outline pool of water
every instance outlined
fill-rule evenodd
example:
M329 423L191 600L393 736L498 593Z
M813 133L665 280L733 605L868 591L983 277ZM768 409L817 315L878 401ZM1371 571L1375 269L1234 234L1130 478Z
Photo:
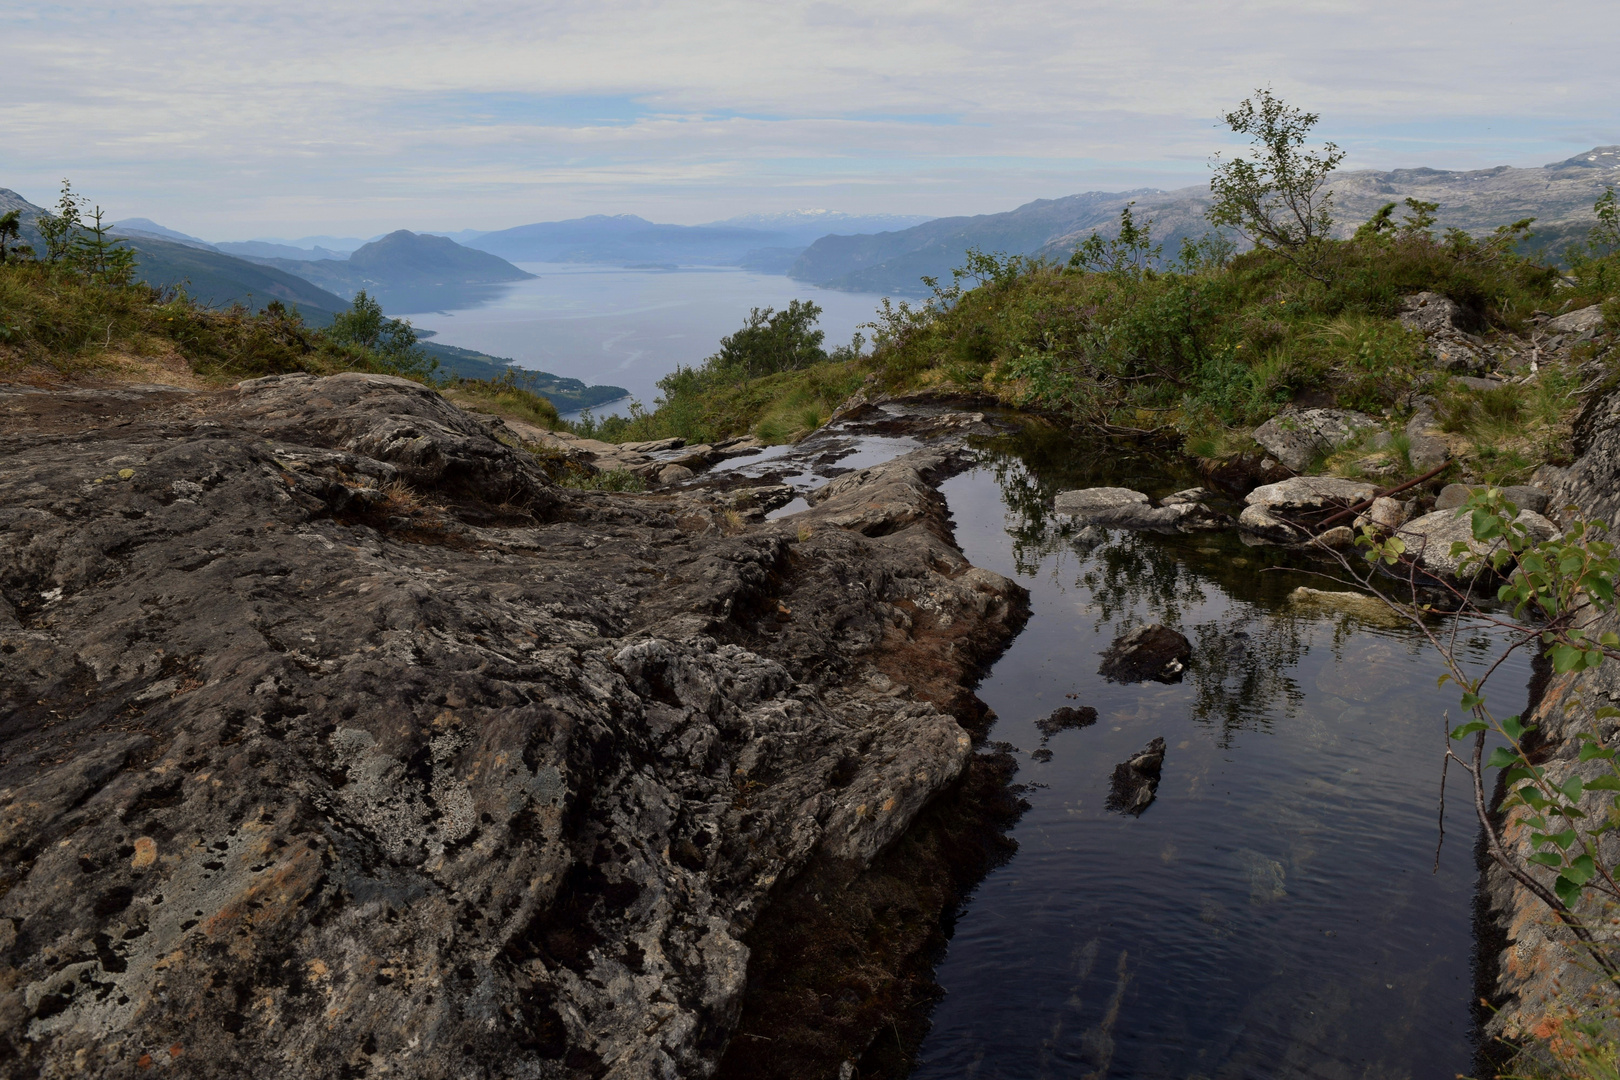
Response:
M936 977L944 991L913 1075L918 1078L1432 1078L1467 1072L1475 1054L1474 835L1460 785L1453 788L1447 838L1436 865L1436 815L1446 709L1457 710L1455 691L1436 689L1437 659L1409 628L1296 605L1288 596L1298 586L1338 589L1274 549L1245 548L1231 533L1173 537L1116 532L1077 540L1049 517L1050 496L1067 488L1113 483L1161 495L1197 482L1163 462L1034 430L982 444L980 466L944 484L960 546L972 562L1014 578L1030 589L1033 616L978 689L999 718L989 737L1017 747L1030 807L1014 831L1018 853L980 885L960 916ZM1117 635L1145 621L1176 627L1194 643L1194 661L1181 684L1113 685L1097 675L1099 655ZM1137 819L1105 808L1113 767L1158 736L1169 746L1156 801ZM1063 705L1096 707L1100 722L1043 739L1034 722ZM1528 667L1497 674L1499 687L1528 685ZM1482 659L1492 643L1476 638L1465 646Z

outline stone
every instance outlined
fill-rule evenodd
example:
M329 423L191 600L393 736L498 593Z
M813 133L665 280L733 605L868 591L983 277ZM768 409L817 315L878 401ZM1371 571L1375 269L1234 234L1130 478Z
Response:
M1396 318L1406 328L1428 334L1443 330L1461 329L1462 309L1453 301L1442 295L1425 291L1402 298L1400 312Z
M1264 505L1247 505L1238 517L1238 527L1245 541L1260 544L1267 542L1286 544L1300 542L1310 535L1302 529L1269 512Z
M1161 737L1156 737L1147 746L1116 766L1111 781L1111 791L1106 803L1109 809L1122 814L1139 817L1155 799L1166 751L1166 741Z
M618 447L621 451L639 454L650 454L682 448L685 444L685 440L677 437L619 444Z
M1244 498L1247 505L1258 505L1274 511L1313 512L1331 508L1341 508L1373 498L1377 487L1366 481L1336 477L1295 477L1281 482L1256 488Z
M1448 443L1442 438L1427 434L1410 434L1408 456L1414 470L1419 474L1430 472L1450 459L1450 449Z
M1411 505L1389 497L1377 497L1366 511L1356 517L1354 527L1358 529L1369 525L1384 533L1392 533L1405 523L1410 514Z
M1467 376L1457 376L1452 379L1453 384L1458 385L1477 392L1486 392L1498 389L1508 384L1498 379L1482 378Z
M1151 508L1151 501L1146 494L1130 489L1114 487L1095 487L1061 492L1054 497L1054 509L1056 513L1067 515L1077 524L1111 524L1115 518L1127 517Z
M1585 333L1599 329L1604 322L1601 305L1594 305L1573 311L1549 320L1543 328L1548 332L1558 334Z
M1296 543L1308 538L1312 519L1372 498L1377 489L1366 481L1334 477L1294 477L1287 480L1253 489L1245 498L1246 505L1238 520L1239 529L1254 538L1277 543Z
M200 1080L255 1076L542 1077L595 1074L604 1061L623 1079L712 1075L756 973L746 939L802 875L836 866L829 911L932 802L976 776L984 710L967 688L1028 616L1022 588L969 563L954 546L937 483L968 462L951 447L933 447L872 469L790 521L728 531L709 497L566 491L549 483L537 462L422 385L383 376L285 376L204 393L0 392L0 712L0 1060L7 1076L137 1076L152 1061ZM881 536L838 526L875 500L892 507ZM849 1035L856 1057L875 1032ZM888 694L866 678L886 671Z
M1083 728L1095 724L1098 719L1097 709L1088 706L1077 708L1064 706L1055 710L1048 716L1036 722L1036 726L1045 739L1065 730Z
M1546 510L1550 495L1545 490L1532 485L1512 485L1502 489L1503 496L1521 510L1528 510L1542 515ZM1485 486L1453 483L1445 486L1438 495L1434 507L1435 511L1453 510L1465 504L1475 492L1486 490Z
M1254 431L1252 438L1295 474L1305 471L1316 458L1352 440L1360 431L1381 426L1380 422L1365 414L1353 411L1322 408L1285 412L1267 421Z
M1351 614L1365 622L1384 627L1408 626L1405 620L1376 597L1348 591L1320 590L1300 585L1288 595L1291 605L1306 609L1320 609Z
M1338 525L1325 530L1311 539L1313 545L1334 549L1346 549L1354 546L1356 534L1348 525Z
M1451 555L1452 543L1465 542L1472 553L1488 556L1501 542L1482 543L1473 539L1469 514L1460 515L1456 509L1434 511L1407 523L1399 532L1410 554L1422 569L1435 576L1456 580L1462 555ZM1548 519L1531 511L1521 511L1516 520L1526 525L1532 538L1537 541L1550 539L1560 535L1560 530Z
M1126 488L1098 487L1061 492L1054 499L1054 511L1076 525L1110 527L1165 532L1185 532L1224 527L1227 520L1200 502L1184 500L1158 507L1152 506L1148 495Z
M670 485L680 483L694 478L695 474L691 468L678 464L669 464L660 469L657 474L657 482L662 485Z
M1399 474L1401 467L1399 463L1388 455L1380 454L1357 459L1355 465L1356 471L1362 475L1383 478L1391 477Z
M1180 681L1191 658L1191 644L1185 636L1160 624L1156 623L1135 628L1117 638L1105 653L1098 673L1111 681L1125 683L1152 681L1171 683Z
M1210 500L1217 498L1217 494L1203 487L1195 487L1179 491L1160 499L1160 506L1171 506L1189 504L1205 503Z

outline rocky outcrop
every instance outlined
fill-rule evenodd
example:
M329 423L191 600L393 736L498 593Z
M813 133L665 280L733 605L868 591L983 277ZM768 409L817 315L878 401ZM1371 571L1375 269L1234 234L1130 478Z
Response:
M934 484L961 463L948 446L865 471L794 518L749 530L702 497L575 495L553 487L528 456L421 386L387 377L293 375L199 395L164 388L0 393L0 904L0 1074L133 1076L152 1066L190 1077L701 1076L712 1070L737 1022L749 973L748 933L789 882L819 866L850 889L930 802L975 767L971 737L984 713L964 685L1020 624L1025 599L1016 584L970 566L953 546Z
M1106 652L1098 673L1111 681L1126 683L1153 681L1168 683L1180 681L1191 658L1191 644L1185 636L1159 623L1134 628L1117 638Z
M1296 473L1304 472L1315 459L1354 439L1359 432L1381 426L1374 418L1351 410L1316 408L1284 412L1267 421L1253 432L1253 439L1286 467Z
M1617 994L1561 926L1556 924L1542 903L1494 864L1488 864L1484 880L1491 916L1506 941L1496 964L1495 1010L1487 1024L1488 1033L1513 1040L1554 1037L1570 1019L1571 1010L1592 1010L1612 1016ZM1620 665L1608 661L1596 668L1550 677L1527 719L1538 727L1538 760L1553 784L1561 785L1574 775L1590 781L1608 768L1602 761L1579 761L1580 735L1589 734L1612 746L1617 733L1613 721L1597 719L1597 709L1620 704ZM1576 430L1577 460L1566 470L1551 473L1553 488L1550 503L1564 525L1573 516L1620 526L1620 394L1611 393L1591 403ZM1610 911L1589 897L1579 909L1609 942L1610 954L1617 943ZM1504 824L1504 839L1523 855L1531 854L1527 828L1515 811ZM1587 792L1580 806L1600 819L1607 813L1612 792ZM1611 866L1620 860L1620 844L1611 833L1602 840L1601 857ZM1620 630L1620 614L1612 611L1587 628L1592 633Z

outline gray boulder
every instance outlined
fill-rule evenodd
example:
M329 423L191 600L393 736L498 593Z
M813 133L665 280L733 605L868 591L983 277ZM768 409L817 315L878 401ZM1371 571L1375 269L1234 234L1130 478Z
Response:
M1307 539L1308 533L1301 526L1326 511L1345 508L1373 498L1377 489L1369 482L1335 477L1296 477L1277 483L1257 488L1246 496L1246 506L1239 519L1239 528L1255 537L1282 543L1293 543Z
M1483 543L1472 539L1470 516L1454 510L1436 510L1407 523L1399 532L1410 553L1424 570L1437 577L1457 579L1460 564L1465 555L1452 555L1452 545L1457 542L1464 542L1474 554L1489 556L1501 542ZM1561 534L1557 526L1540 514L1530 511L1521 511L1516 520L1526 526L1536 541L1551 539Z
M1054 511L1076 525L1110 527L1163 532L1184 532L1221 527L1229 521L1195 500L1166 501L1166 505L1154 507L1146 494L1129 489L1113 487L1098 487L1061 492L1054 498ZM1203 489L1190 489L1177 495L1184 496Z
M1309 409L1283 413L1267 421L1255 430L1252 437L1282 464L1295 473L1304 471L1318 455L1327 453L1353 439L1359 431L1380 426L1378 421L1365 414L1349 410L1325 409Z
M1442 295L1425 291L1405 297L1401 302L1401 312L1397 317L1399 322L1408 329L1430 334L1445 330L1461 329L1459 322L1463 310L1453 301Z
M1557 317L1548 321L1543 329L1551 333L1585 333L1599 329L1604 321L1600 305L1592 305Z
M1520 509L1540 514L1545 512L1549 499L1548 493L1539 487L1528 485L1513 485L1502 489L1504 497ZM1453 510L1467 502L1474 492L1486 490L1484 485L1468 485L1453 483L1445 486L1437 498L1434 509L1438 511Z

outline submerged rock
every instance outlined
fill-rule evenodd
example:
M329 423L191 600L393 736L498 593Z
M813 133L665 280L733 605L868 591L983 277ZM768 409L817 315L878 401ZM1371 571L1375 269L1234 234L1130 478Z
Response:
M1097 709L1086 706L1081 708L1061 707L1055 710L1048 716L1036 722L1036 726L1045 739L1065 730L1083 728L1095 724L1098 719Z
M1381 426L1380 422L1365 414L1350 410L1319 408L1285 412L1267 421L1254 431L1252 438L1294 473L1302 472L1309 467L1314 459L1352 440L1360 431Z
M1179 681L1191 657L1191 644L1185 636L1160 624L1138 627L1117 638L1105 653L1099 673L1110 680L1125 683L1152 681L1169 683Z
M1156 737L1143 749L1116 766L1112 778L1110 795L1107 800L1108 808L1120 813L1139 817L1155 799L1166 751L1166 741L1161 737Z

